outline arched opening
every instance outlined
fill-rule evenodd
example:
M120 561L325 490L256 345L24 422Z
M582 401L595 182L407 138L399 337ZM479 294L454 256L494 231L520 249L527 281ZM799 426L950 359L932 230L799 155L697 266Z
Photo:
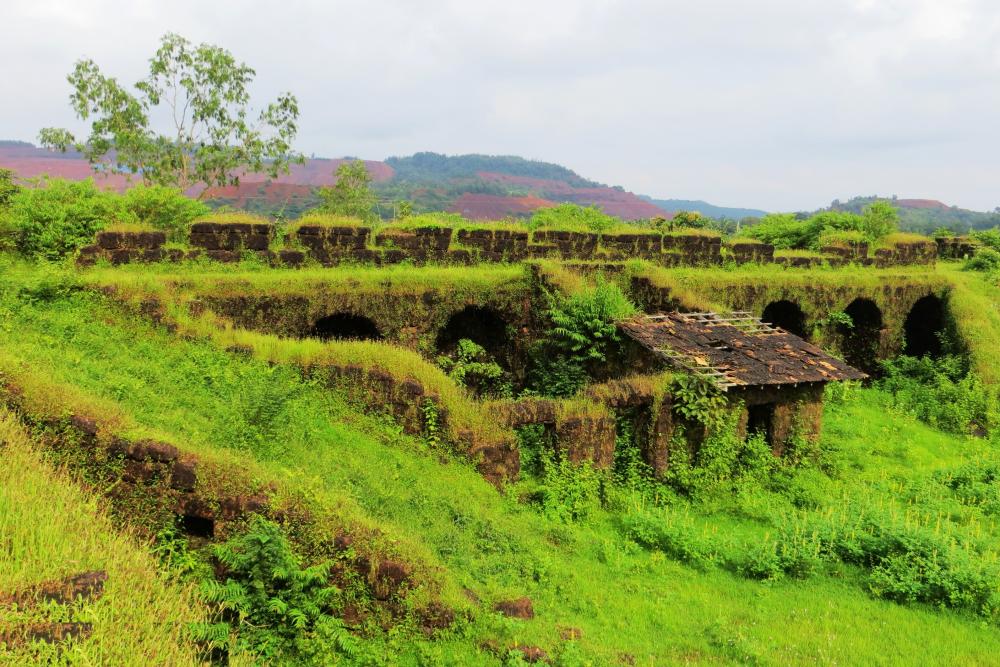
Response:
M877 305L870 299L857 298L843 311L851 318L851 325L843 324L838 325L838 331L842 337L842 350L845 360L851 365L870 375L877 375L879 371L878 358L882 326L882 314Z
M503 365L509 364L510 342L507 323L497 311L491 308L476 306L468 306L452 315L437 335L436 346L438 351L447 354L455 350L459 340L468 339L483 347L487 353Z
M797 304L788 300L779 300L766 305L762 315L762 321L781 328L804 339L808 338L807 334L805 314Z
M904 323L904 345L903 354L915 357L929 356L936 358L942 356L942 345L941 334L945 328L945 318L944 305L941 299L935 295L928 295L918 300L911 309Z
M382 336L374 322L367 317L346 313L338 313L318 319L311 331L310 336L326 340L380 340Z

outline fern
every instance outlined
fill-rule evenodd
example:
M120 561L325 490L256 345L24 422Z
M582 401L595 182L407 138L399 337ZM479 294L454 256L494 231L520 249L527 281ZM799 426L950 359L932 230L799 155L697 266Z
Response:
M214 547L214 556L226 570L226 581L205 580L201 587L202 597L215 608L219 622L197 626L193 630L194 636L214 650L228 652L230 656L244 652L253 653L268 661L282 656L289 659L306 636L331 618L328 614L340 590L328 584L331 564L325 563L303 568L279 526L261 517L254 517L246 533Z

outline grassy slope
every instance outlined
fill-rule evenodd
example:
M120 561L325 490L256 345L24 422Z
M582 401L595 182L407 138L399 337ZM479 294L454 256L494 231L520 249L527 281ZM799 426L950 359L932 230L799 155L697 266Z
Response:
M189 589L167 582L158 575L155 560L129 536L114 531L94 497L78 488L66 473L47 467L23 430L8 412L0 410L0 450L4 459L0 471L0 531L5 545L0 551L0 591L7 592L91 570L106 570L109 576L102 598L74 604L72 613L66 608L17 612L10 608L0 609L0 625L39 621L79 621L92 623L95 631L89 639L62 645L59 657L53 647L43 644L0 651L0 664L45 663L59 659L71 664L164 665L198 664L184 637L185 624L199 619L200 612Z
M713 662L750 659L769 664L911 662L918 657L934 663L983 664L1000 649L999 633L957 613L903 607L869 598L850 571L842 578L821 577L803 582L754 583L718 570L699 572L622 539L616 515L599 511L587 522L568 526L538 514L533 508L499 495L465 465L440 460L443 455L375 420L357 415L335 398L307 385L285 394L288 385L263 364L224 353L202 343L181 340L85 296L28 307L6 301L0 346L49 375L116 402L138 422L206 447L236 447L284 472L288 478L325 492L350 496L370 518L416 545L457 585L466 586L486 601L525 593L535 600L537 619L520 623L486 615L436 649L456 663L490 662L488 655L474 648L480 638L499 638L506 643L537 643L557 654L560 650L559 627L574 626L584 630L579 648L603 663L615 661L622 651L636 656L640 665L686 660ZM972 454L973 442L942 435L901 416L888 428L876 394L829 412L826 440L845 463L841 482L823 481L822 491L876 494L890 500L897 480L949 465ZM708 533L760 537L768 531L769 515L793 511L788 501L773 494L747 508L741 501L715 508L677 507L665 511L667 518L693 517ZM262 402L281 406L269 430L246 431L246 415Z
M953 284L950 306L955 318L959 333L969 348L970 355L977 374L988 384L1000 384L1000 341L997 336L1000 331L1000 285L997 278L984 275L980 273L961 271L956 264L945 264L938 269L945 273Z

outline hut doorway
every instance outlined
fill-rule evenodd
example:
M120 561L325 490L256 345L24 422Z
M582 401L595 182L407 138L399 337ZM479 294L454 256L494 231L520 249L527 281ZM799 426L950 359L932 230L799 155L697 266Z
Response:
M773 447L773 430L772 425L775 412L775 403L766 403L764 404L751 405L747 407L748 413L747 427L746 431L748 436L752 436L756 434L761 434L768 445Z

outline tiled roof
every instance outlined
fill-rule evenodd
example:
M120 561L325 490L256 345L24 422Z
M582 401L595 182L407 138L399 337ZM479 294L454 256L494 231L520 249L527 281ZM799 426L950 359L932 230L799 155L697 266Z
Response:
M661 315L643 315L619 323L620 331L664 360L668 366L710 377L722 387L777 385L864 379L866 375L797 336L762 322L747 313L673 313Z

